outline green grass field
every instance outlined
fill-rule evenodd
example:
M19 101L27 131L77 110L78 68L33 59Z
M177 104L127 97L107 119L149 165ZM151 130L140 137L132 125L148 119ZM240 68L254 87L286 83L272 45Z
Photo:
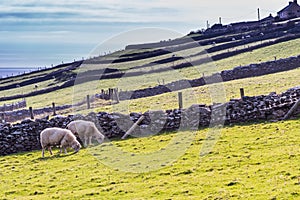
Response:
M219 99L226 101L236 98L240 98L240 88L244 88L245 92L245 95L249 96L262 95L267 95L272 92L275 92L279 94L291 88L299 85L299 80L300 69L297 69L289 71L267 75L259 77L255 77L237 80L199 87L182 90L184 99L183 100L184 107L186 108L194 104L205 104L209 105L214 102L219 103ZM178 107L178 91L172 92L155 96L127 101L122 101L118 104L112 105L113 106L96 107L92 109L96 112L102 111L130 113L131 112L144 112L148 110L164 110L173 109ZM221 97L215 95L218 91L223 93ZM92 110L84 111L87 113Z
M58 155L58 149L54 150L55 155L51 157L47 151L45 159L41 158L41 151L36 151L5 156L0 156L0 200L21 199L27 200L32 199L170 199L204 199L208 200L235 199L300 199L300 169L299 164L300 158L299 115L297 119L270 123L262 121L257 123L230 125L215 132L211 129L166 133L143 138L130 138L126 140L120 140L108 141L103 144L80 150L77 154ZM201 77L203 72L206 75L240 66L263 62L300 55L300 38L262 48L213 62L178 70L171 70L160 73L148 73L143 76L127 77L116 79L93 81L41 95L26 98L28 107L39 108L51 106L53 101L58 105L78 103L88 96L98 93L103 89L117 88L124 90L133 90L156 86L163 81L167 83L184 79L192 79ZM240 98L239 89L244 88L247 96L266 95L272 92L280 93L299 85L300 68L289 71L238 80L182 90L184 98L183 102L185 109L193 104L211 104L220 100L212 98L212 94L220 94L223 101L228 101L233 98ZM92 111L97 112L103 111L128 113L133 112L144 112L148 110L164 110L178 108L177 91L151 97L126 101L122 101L118 104L112 105L110 101L99 100L92 104L92 109L87 110L85 104L76 110L70 109L56 112L65 115L76 112L86 114ZM141 60L109 65L93 65L94 69L106 67L111 68L117 68L124 71L133 67L166 58L171 55L164 55ZM0 97L32 92L35 89L34 84L0 92ZM34 76L42 76L54 70L8 79L17 83L30 79ZM199 47L176 52L177 56L187 57L204 49ZM53 79L39 83L38 89L48 88L52 84L60 85ZM98 59L108 60L117 58L127 51L119 51ZM0 80L1 86L8 85L7 80ZM168 63L152 68L167 67L172 64ZM9 101L2 101L0 104L16 102L20 99ZM213 52L210 56L227 51ZM245 48L243 45L229 50ZM146 50L135 50L127 52L142 52ZM204 156L199 156L205 151L210 151ZM201 55L190 59L200 59ZM212 147L211 151L203 147ZM255 45L259 43L256 42L248 45ZM213 45L203 47L208 48Z
M220 137L210 154L200 157L202 146L210 140L205 137L209 129L200 130L195 133L185 132L157 135L146 138L138 138L106 143L87 149L82 149L78 154L58 155L58 150L54 150L55 155L51 157L47 151L45 160L41 158L41 151L5 156L0 158L0 199L149 199L300 199L300 178L299 119L274 123L257 123L232 126L221 129ZM132 170L140 171L140 166L150 170L140 173L131 173ZM188 146L183 155L175 155L184 146ZM119 155L111 151L113 147L126 153ZM171 159L168 164L161 162L167 155ZM190 138L191 142L181 138ZM158 153L165 151L171 154Z
M297 69L289 71L257 77L237 80L216 84L182 90L184 98L184 107L186 108L194 104L211 104L218 101L218 99L214 98L214 92L210 89L216 87L223 88L224 95L223 99L227 101L234 98L240 98L239 89L244 88L247 96L266 95L272 92L281 93L291 88L299 85L299 80L300 69ZM134 112L144 112L148 110L164 110L177 108L178 104L177 95L178 91L164 94L140 99L136 99L128 101L121 101L119 104L109 105L109 101L99 100L92 104L92 109L86 110L86 106L84 105L80 108L82 113L86 114L92 111L98 112L102 111L127 113ZM75 88L68 88L50 93L52 95L46 94L27 98L28 106L32 106L35 108L46 106L50 106L53 101L58 105L77 103L83 100L87 94L91 94L99 92L102 85L98 85L96 81L86 84L85 87L77 86ZM67 114L68 112L72 113L73 109L66 111L61 111L61 113ZM132 84L129 81L128 84Z
M45 94L27 98L28 106L32 106L36 108L51 106L52 102L56 102L57 105L69 104L76 103L83 100L87 94L92 95L98 93L103 89L113 88L117 87L123 90L131 90L150 87L158 85L158 79L161 83L163 79L166 83L185 78L190 79L195 78L199 78L203 73L208 74L226 69L231 69L236 66L262 62L274 59L274 55L276 55L277 59L284 58L291 56L299 55L300 53L299 49L300 39L282 43L259 49L251 52L245 53L212 63L179 70L172 70L167 72L151 74L147 74L143 76L121 78L121 80L115 79L96 81L89 82L83 85L76 86L75 89L80 91L75 94L72 88L63 89ZM290 72L277 74L272 76L263 76L258 79L264 79L263 81L268 83L270 85L265 85L267 92L273 83L272 90L281 91L282 85L276 86L278 81L278 76L287 83L283 83L290 87L297 86L298 84L297 78L289 79L290 76L297 76L300 70L296 70L291 73ZM30 85L25 87L4 91L1 92L1 95L6 96L14 94L19 94L29 92L34 90L34 85ZM261 91L256 89L262 87L258 81L256 86L255 84L256 78L255 77L251 83L252 87L246 90L249 95L258 95L262 94ZM229 91L228 98L236 97L239 88L234 86L233 91ZM52 82L50 81L42 82L39 86L40 89L45 87ZM204 98L198 100L201 103L205 103L212 100L208 100L204 94ZM239 80L236 82L245 82L242 84L247 86L247 81L251 79L247 79L243 80ZM0 102L3 104L17 101L16 99L11 101ZM155 105L155 99L154 101L147 104ZM203 90L203 87L199 87L199 90ZM283 88L287 89L289 88L285 87Z

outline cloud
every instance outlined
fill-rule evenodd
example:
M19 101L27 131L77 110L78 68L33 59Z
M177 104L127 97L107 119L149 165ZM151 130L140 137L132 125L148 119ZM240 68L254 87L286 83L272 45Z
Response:
M1 0L0 13L0 58L2 53L9 57L9 60L0 63L0 66L26 66L33 64L43 64L59 63L63 60L69 59L73 60L73 54L80 57L85 55L98 44L114 36L131 30L148 27L153 27L172 30L185 34L192 30L196 30L206 26L206 19L211 24L218 22L218 18L221 17L224 23L229 23L244 20L256 20L256 9L260 6L262 16L268 15L270 10L276 13L281 8L287 5L287 1L263 1L259 0L245 1L235 0L219 1L197 0L122 0L25 0ZM103 48L103 52L109 50L113 50L111 44ZM15 57L27 58L25 61L16 62ZM160 33L161 40L171 38ZM128 42L135 43L135 41L122 41L121 42ZM268 14L263 11L268 9ZM47 60L49 57L53 57L53 59ZM124 45L118 47L123 49ZM153 31L149 34L154 35ZM144 43L146 39L142 38Z
M10 1L4 0L0 9L0 22L12 22L16 21L19 22L23 21L26 22L48 21L73 22L71 21L98 22L153 22L178 21L177 17L181 11L177 8L154 2L150 3L147 1L128 1L128 2L117 0L110 1L106 0L96 1L91 0L83 1L74 0L72 1L52 1L48 0L44 1L36 1L30 0L25 2L13 1L15 0Z
M0 19L7 18L27 19L32 19L51 18L55 19L56 18L66 18L78 16L77 15L76 13L54 12L50 13L40 12L5 12L1 12L0 15Z
M193 26L195 29L204 27L207 19L211 25L218 22L220 16L224 23L229 23L244 20L256 20L257 16L256 11L260 6L262 17L269 15L269 11L265 13L265 10L274 10L282 8L278 2L266 3L261 3L261 0L243 1L234 0L224 1L220 1L194 0L176 1L166 0L73 0L28 0L24 1L16 0L2 0L0 10L0 26L2 30L19 30L23 28L25 31L29 27L35 29L34 26L43 27L47 26L51 28L55 26L64 29L67 27L83 26L96 27L131 26L148 26L172 28L173 27L180 31L184 31L185 27L189 31ZM81 31L85 31L83 27Z

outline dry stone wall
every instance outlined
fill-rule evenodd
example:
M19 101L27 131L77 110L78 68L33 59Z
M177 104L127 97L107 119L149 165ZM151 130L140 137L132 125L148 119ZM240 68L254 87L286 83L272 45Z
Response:
M29 109L20 109L22 110L11 111L0 113L0 119L2 123L7 122L14 122L26 119L31 117ZM44 107L46 108L34 109L33 112L34 116L40 115L44 115L48 114L53 113L53 108L51 107ZM72 108L72 105L64 105L62 106L56 106L56 111Z
M26 119L31 117L29 109L18 109L20 110L1 112L0 110L0 122L5 123L3 122L8 122L10 123ZM48 115L53 113L53 107L46 107L44 108L37 108L39 109L34 108L33 110L33 114L34 116L45 115L43 116ZM82 105L87 104L87 100L85 98L84 100L75 104L71 105L70 104L59 106L55 106L55 110L57 111L66 110L64 109L74 108ZM90 96L90 103L94 102L95 100L95 96Z
M26 100L23 100L19 102L15 102L10 104L5 104L2 106L0 106L0 112L3 112L16 110L21 108L25 108L27 105Z
M231 124L245 122L254 122L260 120L277 120L282 118L288 111L300 98L300 86L289 90L281 94L272 93L269 95L264 95L252 97L245 97L242 99L233 99L229 102L225 104L217 104L208 106L204 105L194 105L186 109L178 109L162 111L154 111L143 113L132 113L128 115L117 113L108 113L104 112L96 113L91 113L86 116L80 115L57 116L49 120L48 117L33 121L28 119L16 124L5 123L0 125L0 155L5 155L20 152L36 150L40 149L39 135L42 130L49 127L58 127L65 128L68 123L77 119L81 119L93 121L99 129L104 133L107 138L121 138L130 127L144 114L145 118L134 133L135 136L145 136L161 132L181 130L194 130L200 128L218 124ZM294 112L299 115L300 108Z
M173 82L163 85L159 85L154 87L142 89L131 91L122 91L118 93L119 100L125 100L142 98L152 96L159 95L164 93L171 92L188 88L201 86L215 82L212 80L217 80L221 81L220 78L225 82L228 81L246 78L265 75L275 73L291 70L295 69L300 67L300 55L298 56L292 57L265 62L257 64L252 64L245 66L240 66L235 68L231 70L225 70L220 73L214 74L210 76L207 76L191 80L181 80ZM96 94L96 98L108 99L107 95L101 94Z

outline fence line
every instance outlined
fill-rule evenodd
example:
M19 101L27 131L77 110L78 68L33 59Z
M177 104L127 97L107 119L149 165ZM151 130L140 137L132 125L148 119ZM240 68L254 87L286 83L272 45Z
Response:
M89 99L85 98L81 101L72 105L70 104L59 106L54 102L51 103L53 104L49 107L39 108L30 107L27 109L13 110L9 110L1 111L0 114L0 123L11 122L13 122L26 119L26 118L30 118L33 119L38 115L48 114L52 113L54 116L57 115L57 111L64 110L66 109L79 107L85 104L89 103L89 104L95 101L95 96L93 95L89 95Z
M0 112L11 111L16 110L18 109L27 107L27 104L25 99L22 100L22 101L11 103L13 104L5 104L2 106L0 106Z

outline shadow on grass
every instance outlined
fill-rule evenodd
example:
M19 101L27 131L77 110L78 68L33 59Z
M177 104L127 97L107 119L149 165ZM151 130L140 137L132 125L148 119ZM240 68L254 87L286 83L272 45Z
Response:
M61 153L55 154L51 156L50 154L50 156L40 157L36 159L32 160L33 161L38 161L51 160L56 159L63 158L71 156L74 156L72 155L79 153L77 152L73 152L71 153L66 153L68 154Z

